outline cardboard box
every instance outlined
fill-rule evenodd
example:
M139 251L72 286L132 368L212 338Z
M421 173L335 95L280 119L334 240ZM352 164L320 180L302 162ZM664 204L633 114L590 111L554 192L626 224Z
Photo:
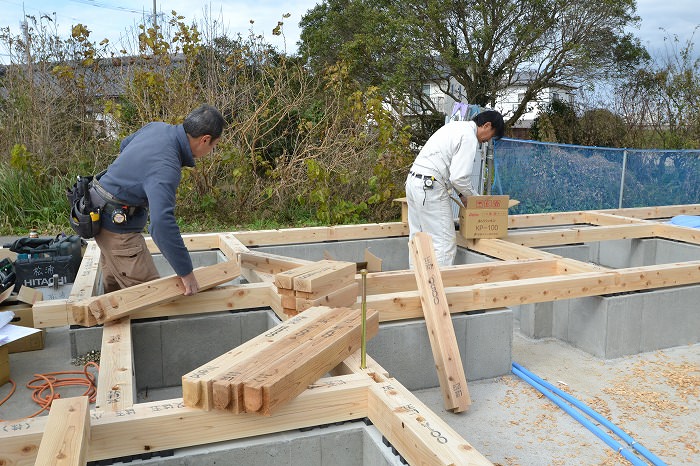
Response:
M4 346L0 346L0 386L1 386L8 382L10 377L9 364L9 353L6 345L2 345Z
M44 347L44 336L45 330L37 330L37 332L26 336L5 345L10 353L14 353L31 351L42 350Z
M45 330L41 329L34 333L4 345L8 349L9 353L13 353L40 350L44 348L44 338ZM30 328L34 328L33 313L32 307L28 306L24 308L20 308L20 306L13 306L11 310L15 315L10 324ZM0 310L5 310L1 308Z
M467 197L467 204L466 208L460 208L459 217L459 232L464 238L470 239L500 238L507 235L508 227L508 219L509 195L491 195L489 196L471 196Z

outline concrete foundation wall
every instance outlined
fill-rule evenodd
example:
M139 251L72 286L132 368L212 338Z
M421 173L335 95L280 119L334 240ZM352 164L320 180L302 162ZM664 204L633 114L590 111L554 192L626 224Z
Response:
M700 285L686 286L612 295L608 295L518 306L514 309L523 334L532 338L558 338L601 358L614 358L700 342L700 315L697 311L697 303L700 299ZM700 260L700 246L667 240L651 239L632 239L547 248L548 252L585 261L592 262L611 268L624 268L696 260Z
M132 334L136 387L139 391L179 386L183 375L264 332L279 322L276 315L270 309L240 312L227 312L204 315L132 322ZM480 380L506 374L510 372L513 317L511 310L504 309L481 314L453 314L453 324L462 360L468 380ZM423 320L382 323L378 335L367 343L368 353L405 386L412 390L439 386L426 326ZM102 327L70 329L72 356L76 357L101 347Z
M505 309L479 314L452 314L452 321L466 377L470 381L496 377L510 373L513 324L512 311ZM412 390L437 387L439 383L426 325L422 319L408 321L381 323L379 334L367 343L367 353L406 387Z
M400 457L392 452L392 448L383 443L381 433L372 425L366 425L361 420L306 430L296 430L201 446L179 449L169 452L169 456L158 456L148 459L142 459L135 457L124 459L128 464L156 466L246 465L265 466L398 466L402 465Z

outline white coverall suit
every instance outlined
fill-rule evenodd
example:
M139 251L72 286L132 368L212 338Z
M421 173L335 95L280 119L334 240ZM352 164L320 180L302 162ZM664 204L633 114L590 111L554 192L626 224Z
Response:
M428 140L414 161L406 181L406 190L408 209L409 241L416 232L428 232L432 238L437 261L440 266L452 265L456 254L456 234L451 204L452 189L465 196L479 194L472 185L471 178L478 141L476 134L477 126L473 121L453 121L438 129ZM409 254L409 263L412 269L412 258Z

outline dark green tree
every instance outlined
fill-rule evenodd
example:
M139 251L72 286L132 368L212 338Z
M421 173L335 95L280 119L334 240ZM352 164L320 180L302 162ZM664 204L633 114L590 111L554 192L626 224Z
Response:
M573 106L561 100L553 100L535 120L531 129L531 136L536 140L569 144L579 144L580 128L579 120Z
M562 83L574 86L585 81L627 70L648 56L638 39L624 30L637 21L635 0L495 0L488 2L473 0L392 1L388 0L324 0L302 18L300 52L316 70L341 61L347 63L352 76L365 85L377 85L398 104L409 102L418 108L417 114L421 115L427 110L436 110L436 106L423 91L422 86L428 82L439 83L446 94L457 100L492 107L501 92L514 83L522 80L523 72L528 72L527 88L517 108L509 116L509 123L515 122L535 99L539 92Z

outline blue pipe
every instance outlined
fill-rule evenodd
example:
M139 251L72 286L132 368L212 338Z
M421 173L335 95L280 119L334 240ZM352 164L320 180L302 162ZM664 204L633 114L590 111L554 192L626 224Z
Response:
M540 392L579 422L590 431L614 450L618 452L635 466L647 466L647 464L631 452L625 448L618 442L586 418L579 412L575 410L543 386L535 381L513 365L512 372L528 383Z
M629 435L620 428L584 403L567 393L563 391L529 371L525 368L513 361L512 366L516 368L541 385L567 401L606 427L623 440L635 450L656 466L666 466L666 463L656 456L642 445L638 443Z

